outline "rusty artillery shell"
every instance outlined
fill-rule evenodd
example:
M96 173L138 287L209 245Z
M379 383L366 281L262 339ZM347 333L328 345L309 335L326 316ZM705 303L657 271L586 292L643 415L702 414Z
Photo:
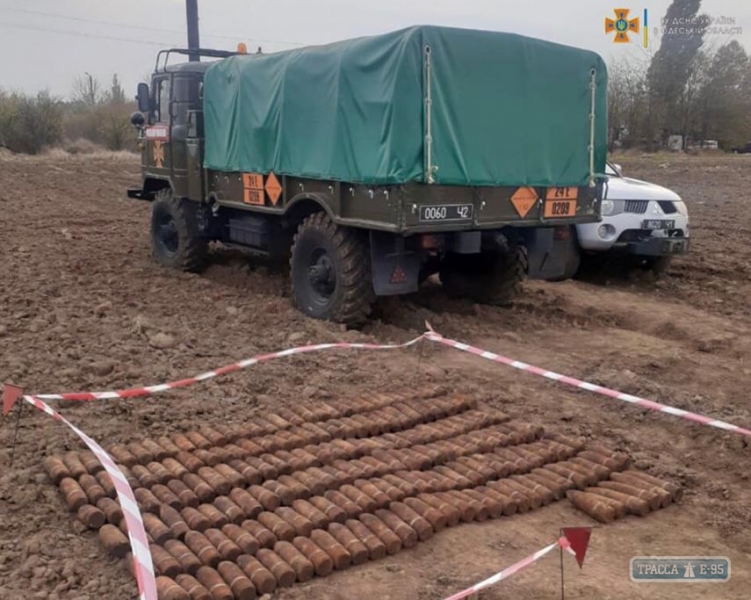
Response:
M680 502L683 496L683 488L673 483L659 479L641 471L634 470L624 471L623 474L636 479L641 480L654 487L657 487L663 489L669 493L674 502Z
M389 496L380 490L377 486L373 485L370 481L357 479L353 483L353 485L362 492L366 494L376 502L377 507L386 507L392 500Z
M247 518L244 510L228 497L224 496L219 496L214 500L213 505L224 514L229 522L239 525Z
M224 581L220 574L213 568L207 566L203 566L196 572L195 576L198 580L210 593L212 600L234 600L234 595L231 589Z
M449 490L447 494L470 505L474 511L476 521L483 522L490 518L490 510L483 500L467 493L467 490Z
M162 545L166 540L173 539L175 536L167 525L156 515L149 513L143 513L142 515L144 526L147 532L157 544Z
M144 447L141 443L137 442L130 442L127 446L128 450L135 456L137 460L141 465L145 465L155 460L154 455Z
M586 449L588 451L593 452L620 462L625 462L626 466L623 468L627 468L630 461L628 455L622 452L615 451L609 448L607 448L599 444L589 444Z
M269 529L279 540L290 541L296 536L295 529L279 516L271 512L265 511L258 515L257 520L260 524Z
M291 471L291 467L289 465L272 454L266 453L260 456L261 460L274 467L280 476L284 475L288 475Z
M161 600L191 600L189 593L172 579L165 576L156 576L156 587L158 598Z
M315 478L322 483L325 489L332 489L338 486L338 482L337 478L325 471L319 467L309 467L306 471L309 475Z
M244 573L251 581L259 594L271 594L277 589L277 582L275 576L258 560L251 556L243 555L238 558L237 563Z
M174 478L171 472L164 467L161 463L155 461L147 464L146 467L153 476L157 484L165 485L169 481Z
M313 528L326 528L331 521L331 519L324 513L308 501L299 499L294 501L292 504L292 509L311 523Z
M199 468L197 473L214 491L218 495L227 495L232 488L233 487L229 480L228 480L212 467L205 466L200 468Z
M217 550L223 560L229 560L234 561L243 553L241 548L220 530L213 528L209 528L204 533L205 536Z
M327 552L322 549L314 542L310 539L299 536L293 539L292 544L312 565L316 574L320 576L325 576L331 573L334 567L334 562Z
M243 489L239 488L234 488L229 495L230 500L242 511L246 518L255 519L263 510L263 506L249 493ZM237 524L240 524L243 519Z
M335 468L330 465L324 465L321 469L330 476L336 481L336 485L330 486L329 490L330 489L335 489L344 484L351 483L356 478L352 475L339 469Z
M78 452L71 451L66 453L63 457L62 460L65 466L73 478L78 479L83 475L88 474L88 472L83 463Z
M191 529L179 511L168 505L162 504L159 509L159 516L162 521L170 530L174 538L182 539L186 533Z
M130 544L128 539L116 526L109 524L104 524L99 530L99 537L106 550L116 558L123 558L130 551Z
M321 495L326 491L327 487L323 481L304 471L292 472L291 477L295 479L307 489L311 492L308 497L311 495Z
M502 515L510 516L520 511L519 510L519 506L516 500L495 489L493 489L487 486L482 486L474 489L475 491L485 495L487 495L497 500L502 507Z
M277 583L277 587L282 588L292 586L296 580L296 573L288 563L283 560L280 556L270 549L262 548L257 552L256 557L263 566L272 573Z
M579 471L569 467L567 462L562 462L560 463L548 464L541 468L552 472L571 481L577 489L582 489L596 483L596 479L594 481L591 473L583 474Z
M412 496L418 493L418 492L414 484L394 474L385 474L382 478L389 483L393 485L401 490L408 496Z
M89 504L85 504L78 509L77 513L78 519L91 529L98 529L104 525L106 519L104 513L96 507Z
M84 491L90 503L95 505L99 500L107 496L105 491L94 476L88 474L80 475L79 484Z
M378 475L382 472L375 467L359 459L354 459L349 461L349 465L352 469L353 474L356 470L358 474L355 479L369 479Z
M315 568L312 562L298 549L291 542L281 541L274 545L274 552L278 555L292 568L295 573L297 581L302 582L306 582L313 578L315 572Z
M206 466L204 462L194 455L187 452L181 451L173 458L182 465L186 469L190 472L193 473L197 472L199 468Z
M162 449L164 453L164 457L157 460L163 460L169 457L174 457L180 450L174 442L170 438L166 436L162 436L155 441Z
M396 514L390 510L382 509L377 509L375 515L399 537L402 543L402 547L407 548L413 547L418 542L418 535L416 531Z
M546 497L541 487L537 491L533 491L530 487L524 485L517 480L511 478L507 478L499 481L501 482L505 488L515 491L526 499L529 505L530 509L537 509L541 507ZM500 487L496 487L488 485L492 489L496 489L503 493ZM549 489L546 494L550 494Z
M606 480L599 483L597 487L613 490L627 495L639 498L647 502L651 510L657 510L662 506L664 495L670 500L667 492L662 496L653 489L641 488L624 483Z
M202 504L198 506L197 510L206 517L213 528L220 528L229 523L227 516L213 505L211 504Z
M124 518L122 511L118 503L110 498L102 498L97 504L97 508L103 512L107 521L112 524L117 526Z
M173 578L182 572L182 567L175 557L174 557L160 545L150 544L150 549L153 561L157 574L168 577Z
M242 460L250 453L233 443L229 443L221 447L216 447L212 450L221 457L223 462L229 464L233 460Z
M245 460L252 457L258 457L266 451L262 447L251 440L242 438L241 439L237 439L235 443L243 450L248 453L248 455Z
M586 450L579 453L578 456L592 462L603 466L610 471L620 471L626 469L630 461L629 457L627 455L618 453L620 458L613 458L590 450Z
M290 506L297 497L296 491L276 480L268 480L263 483L262 487L276 495L284 506Z
M194 445L196 449L209 449L212 445L210 441L203 435L197 431L190 431L185 433L185 437ZM174 442L179 446L177 441Z
M446 526L446 517L439 511L417 498L405 498L403 503L422 517L427 520L436 532L443 530Z
M322 496L313 496L308 501L312 506L326 515L326 518L333 522L344 523L347 518L347 513L341 508L329 500ZM299 500L299 502L305 502L307 501ZM295 507L294 502L292 507Z
M640 478L632 476L629 471L621 473L615 472L611 474L611 479L618 483L629 485L633 487L651 492L657 495L660 500L660 506L667 507L672 501L672 495L665 489L653 485Z
M456 488L464 488L471 487L475 484L464 474L457 471L447 465L435 466L434 471L451 479L454 483ZM460 465L459 466L463 471L470 472L467 468ZM454 462L448 464L459 464ZM480 475L475 473L475 477Z
M214 466L215 471L230 483L232 487L243 487L247 484L242 474L227 464L221 463Z
M232 524L227 524L222 529L222 533L239 546L243 553L253 555L259 549L260 545L257 539L247 531L238 525Z
M495 495L481 493L478 489L488 489L480 487L481 488L474 488L461 491L461 493L481 503L488 510L488 517L494 519L500 517L504 509L504 505Z
M177 496L182 506L195 508L199 505L200 501L197 495L186 485L181 480L174 479L167 483L167 487L171 492Z
M280 506L282 502L279 495L263 487L256 485L251 485L247 491L262 505L265 510L270 511L274 510Z
M363 511L360 507L341 492L336 490L329 490L324 493L324 498L335 504L346 513L347 518L355 518Z
M138 463L137 458L122 444L114 444L109 449L109 453L115 461L115 462L120 463L129 468Z
M95 475L103 470L104 468L100 461L92 451L86 450L79 452L79 458L87 472L91 475Z
M403 491L385 480L381 478L375 478L370 480L370 484L374 486L388 497L390 501L401 501L406 495Z
M108 498L114 499L117 496L115 487L111 477L106 471L103 470L98 472L95 476L98 483L102 488Z
M172 439L173 443L178 447L179 451L184 452L191 452L196 450L196 446L190 441L186 435L182 434L173 434Z
M179 563L181 570L190 574L194 575L203 564L196 554L189 549L184 543L178 540L167 540L164 545L164 549Z
M377 517L371 514L361 514L360 520L384 545L388 554L391 555L399 551L402 547L401 539L387 526ZM364 544L366 542L362 540Z
M211 502L217 495L216 491L202 478L198 475L193 473L189 473L184 475L182 480L184 484L188 486L195 495L199 498L200 502L204 503Z
M547 477L538 473L532 472L523 476L529 481L548 489L552 495L554 500L560 500L568 490L573 488L573 484L565 480L562 482L553 481L550 477Z
M44 459L43 464L45 470L52 481L54 485L59 485L64 478L71 478L72 475L67 467L60 458L53 456L49 456Z
M328 528L328 532L349 554L351 558L351 563L357 565L361 564L367 561L370 555L369 551L365 544L346 526L339 523L331 523ZM332 553L327 550L330 555Z
M166 451L161 445L154 441L150 439L145 439L140 442L141 447L147 452L153 456L152 460L161 461L170 456L170 452Z
M169 506L177 510L181 509L183 505L178 496L177 496L166 486L161 484L157 484L150 489L154 495L160 502Z
M570 479L562 476L544 468L539 468L532 471L529 475L535 475L541 483L545 481L549 482L550 486L555 486L555 488L563 490L564 496L566 491L575 487L574 482Z
M231 590L235 600L255 600L257 594L255 586L239 567L234 562L224 561L218 565L217 570Z
M649 505L645 500L609 489L597 486L584 489L585 492L601 496L619 502L625 506L627 512L639 516L646 516L650 511Z
M218 551L205 536L204 534L196 531L190 531L185 536L184 543L201 561L205 565L215 567L222 560Z
M308 519L290 507L280 507L273 513L281 518L295 530L295 534L304 537L309 537L311 532L314 528L313 523Z
M555 500L555 494L550 488L531 479L526 475L517 475L510 477L511 481L519 484L529 489L531 493L536 495L540 500L543 506L549 504Z
M543 440L552 440L570 447L574 449L578 452L585 448L585 440L582 438L573 437L554 432L546 432L543 437Z
M331 557L335 569L340 570L349 566L352 562L352 555L336 538L326 531L321 529L316 529L311 532L310 539L327 554Z
M570 459L565 463L572 466L574 469L580 467L580 472L585 473L589 472L593 474L597 481L608 478L612 470L605 467L605 466L592 462L577 455L577 456Z
M75 479L66 477L61 480L60 484L60 488L64 496L66 503L70 511L77 512L83 505L88 504L88 498L84 491Z
M446 519L447 526L454 526L458 524L461 519L461 512L457 507L442 500L436 494L421 494L416 497L429 506L439 511ZM423 540L423 526L412 525ZM398 503L392 503L391 509L398 514L400 513L394 509L394 505L403 503L403 502ZM407 508L419 517L420 515L408 507ZM432 525L426 520L431 529L431 536L433 530ZM404 519L405 517L401 515L399 516Z
M149 489L143 488L138 488L134 490L135 498L140 508L144 512L153 513L157 513L161 504L154 494Z
M287 504L283 501L288 507L291 503L291 501L297 498L306 499L313 495L314 495L308 487L299 480L289 475L280 475L278 479L279 484L284 485L292 491L293 496L292 500L289 500L289 504Z
M246 520L241 525L241 527L257 539L260 547L273 548L274 544L279 540L272 531L255 520Z
M378 537L367 527L360 521L354 519L350 519L345 522L344 526L364 545L371 560L376 560L385 556L387 552L386 546L382 540Z
M487 482L486 487L496 492L509 499L516 507L516 512L522 513L527 512L532 509L530 497L525 493L520 493L517 488L513 488L507 484L508 479L503 479L501 480Z
M200 433L214 446L222 446L226 445L228 441L224 435L212 427L205 425L200 428Z
M607 498L575 490L570 490L566 495L569 500L579 509L598 521L605 523L609 523L619 518L617 510Z
M146 466L139 464L135 464L130 470L133 476L136 478L140 485L146 488L150 488L158 483L156 477L148 470Z
M359 507L362 512L373 512L378 506L377 502L371 497L352 485L347 484L340 487L339 492L345 496Z
M484 480L493 479L497 477L497 472L492 468L484 464L471 456L460 456L455 462L465 465L470 468L479 473L483 476Z
M191 575L185 574L181 574L176 577L175 581L189 594L190 600L212 600L210 593L197 579Z
M432 495L449 505L454 507L459 511L460 517L462 522L470 522L474 521L477 514L475 506L476 503L471 503L461 495L457 496L448 492L437 492Z
M191 507L187 507L180 511L181 515L190 528L191 529L197 531L202 532L209 528L211 525L208 519L196 509Z
M245 485L254 485L259 484L263 481L263 477L260 472L245 461L240 459L232 459L227 463L241 475L245 481Z

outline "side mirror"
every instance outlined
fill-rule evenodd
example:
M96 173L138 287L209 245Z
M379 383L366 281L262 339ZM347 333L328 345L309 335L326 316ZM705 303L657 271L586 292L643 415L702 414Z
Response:
M138 103L138 108L140 112L145 113L149 113L151 108L150 95L150 91L148 83L139 83L138 85L136 98Z
M146 122L145 116L139 111L136 111L131 114L130 118L130 122L133 127L139 130L143 128Z
M623 175L622 170L622 166L619 164L612 164L613 169L614 169L619 176L621 176Z

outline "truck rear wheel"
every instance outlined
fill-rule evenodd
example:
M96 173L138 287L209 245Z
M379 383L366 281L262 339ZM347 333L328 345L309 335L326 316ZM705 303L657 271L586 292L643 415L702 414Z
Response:
M447 295L458 298L466 297L480 303L498 306L510 306L515 297L520 293L527 271L527 256L524 247L510 244L507 249L471 255L449 254L443 260L440 273L440 278Z
M299 227L294 239L290 261L293 299L296 305L302 312L314 318L342 323L351 326L363 324L370 313L375 296L372 283L369 249L365 239L359 231L335 225L324 212L318 212L306 218Z
M185 200L178 199L173 196L171 189L167 188L158 192L152 205L151 231L152 247L152 254L157 263L163 266L183 271L196 272L200 271L205 264L208 251L208 241L199 234L195 220L191 216Z

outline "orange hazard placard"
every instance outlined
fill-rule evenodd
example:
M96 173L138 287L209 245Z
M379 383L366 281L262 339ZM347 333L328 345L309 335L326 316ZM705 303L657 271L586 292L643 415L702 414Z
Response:
M264 205L265 201L263 175L254 173L243 173L244 195L243 202L247 204L260 205Z
M513 194L510 199L513 206L521 218L525 218L534 205L536 204L539 198L537 193L532 187L520 187Z

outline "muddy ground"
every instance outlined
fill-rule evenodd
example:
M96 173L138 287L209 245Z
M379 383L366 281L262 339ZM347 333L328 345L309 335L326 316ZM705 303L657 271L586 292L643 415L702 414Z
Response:
M497 309L449 299L431 282L414 297L382 302L376 318L359 333L304 318L290 306L285 277L234 252L218 252L211 267L201 276L163 271L149 260L149 205L125 199L124 188L138 182L138 162L121 156L16 158L2 155L0 169L0 380L11 380L36 393L108 389L173 380L259 353L307 343L339 340L406 341L421 332L426 319L441 333L544 367L751 427L751 312L751 203L751 159L744 157L634 157L622 160L626 173L669 186L686 198L692 218L692 254L676 260L665 279L596 276L560 284L530 284L513 309ZM595 530L583 571L565 556L566 598L747 598L751 583L751 490L748 439L571 390L449 349L429 347L386 353L339 352L284 359L193 388L144 400L111 401L63 406L61 412L100 442L107 443L192 429L198 424L241 420L267 406L435 382L477 395L511 414L564 432L604 441L631 454L637 466L682 483L688 489L682 503L641 519L633 517ZM19 426L12 466L15 415L0 426L0 600L136 598L135 582L70 515L40 466L45 455L79 447L73 434L28 406ZM276 593L282 599L362 598L439 599L512 563L555 539L559 526L595 524L564 501L529 514L457 527L398 555ZM629 559L636 555L726 555L733 561L731 582L723 584L634 584L628 577ZM483 598L557 598L560 594L559 558L550 557L483 594Z

